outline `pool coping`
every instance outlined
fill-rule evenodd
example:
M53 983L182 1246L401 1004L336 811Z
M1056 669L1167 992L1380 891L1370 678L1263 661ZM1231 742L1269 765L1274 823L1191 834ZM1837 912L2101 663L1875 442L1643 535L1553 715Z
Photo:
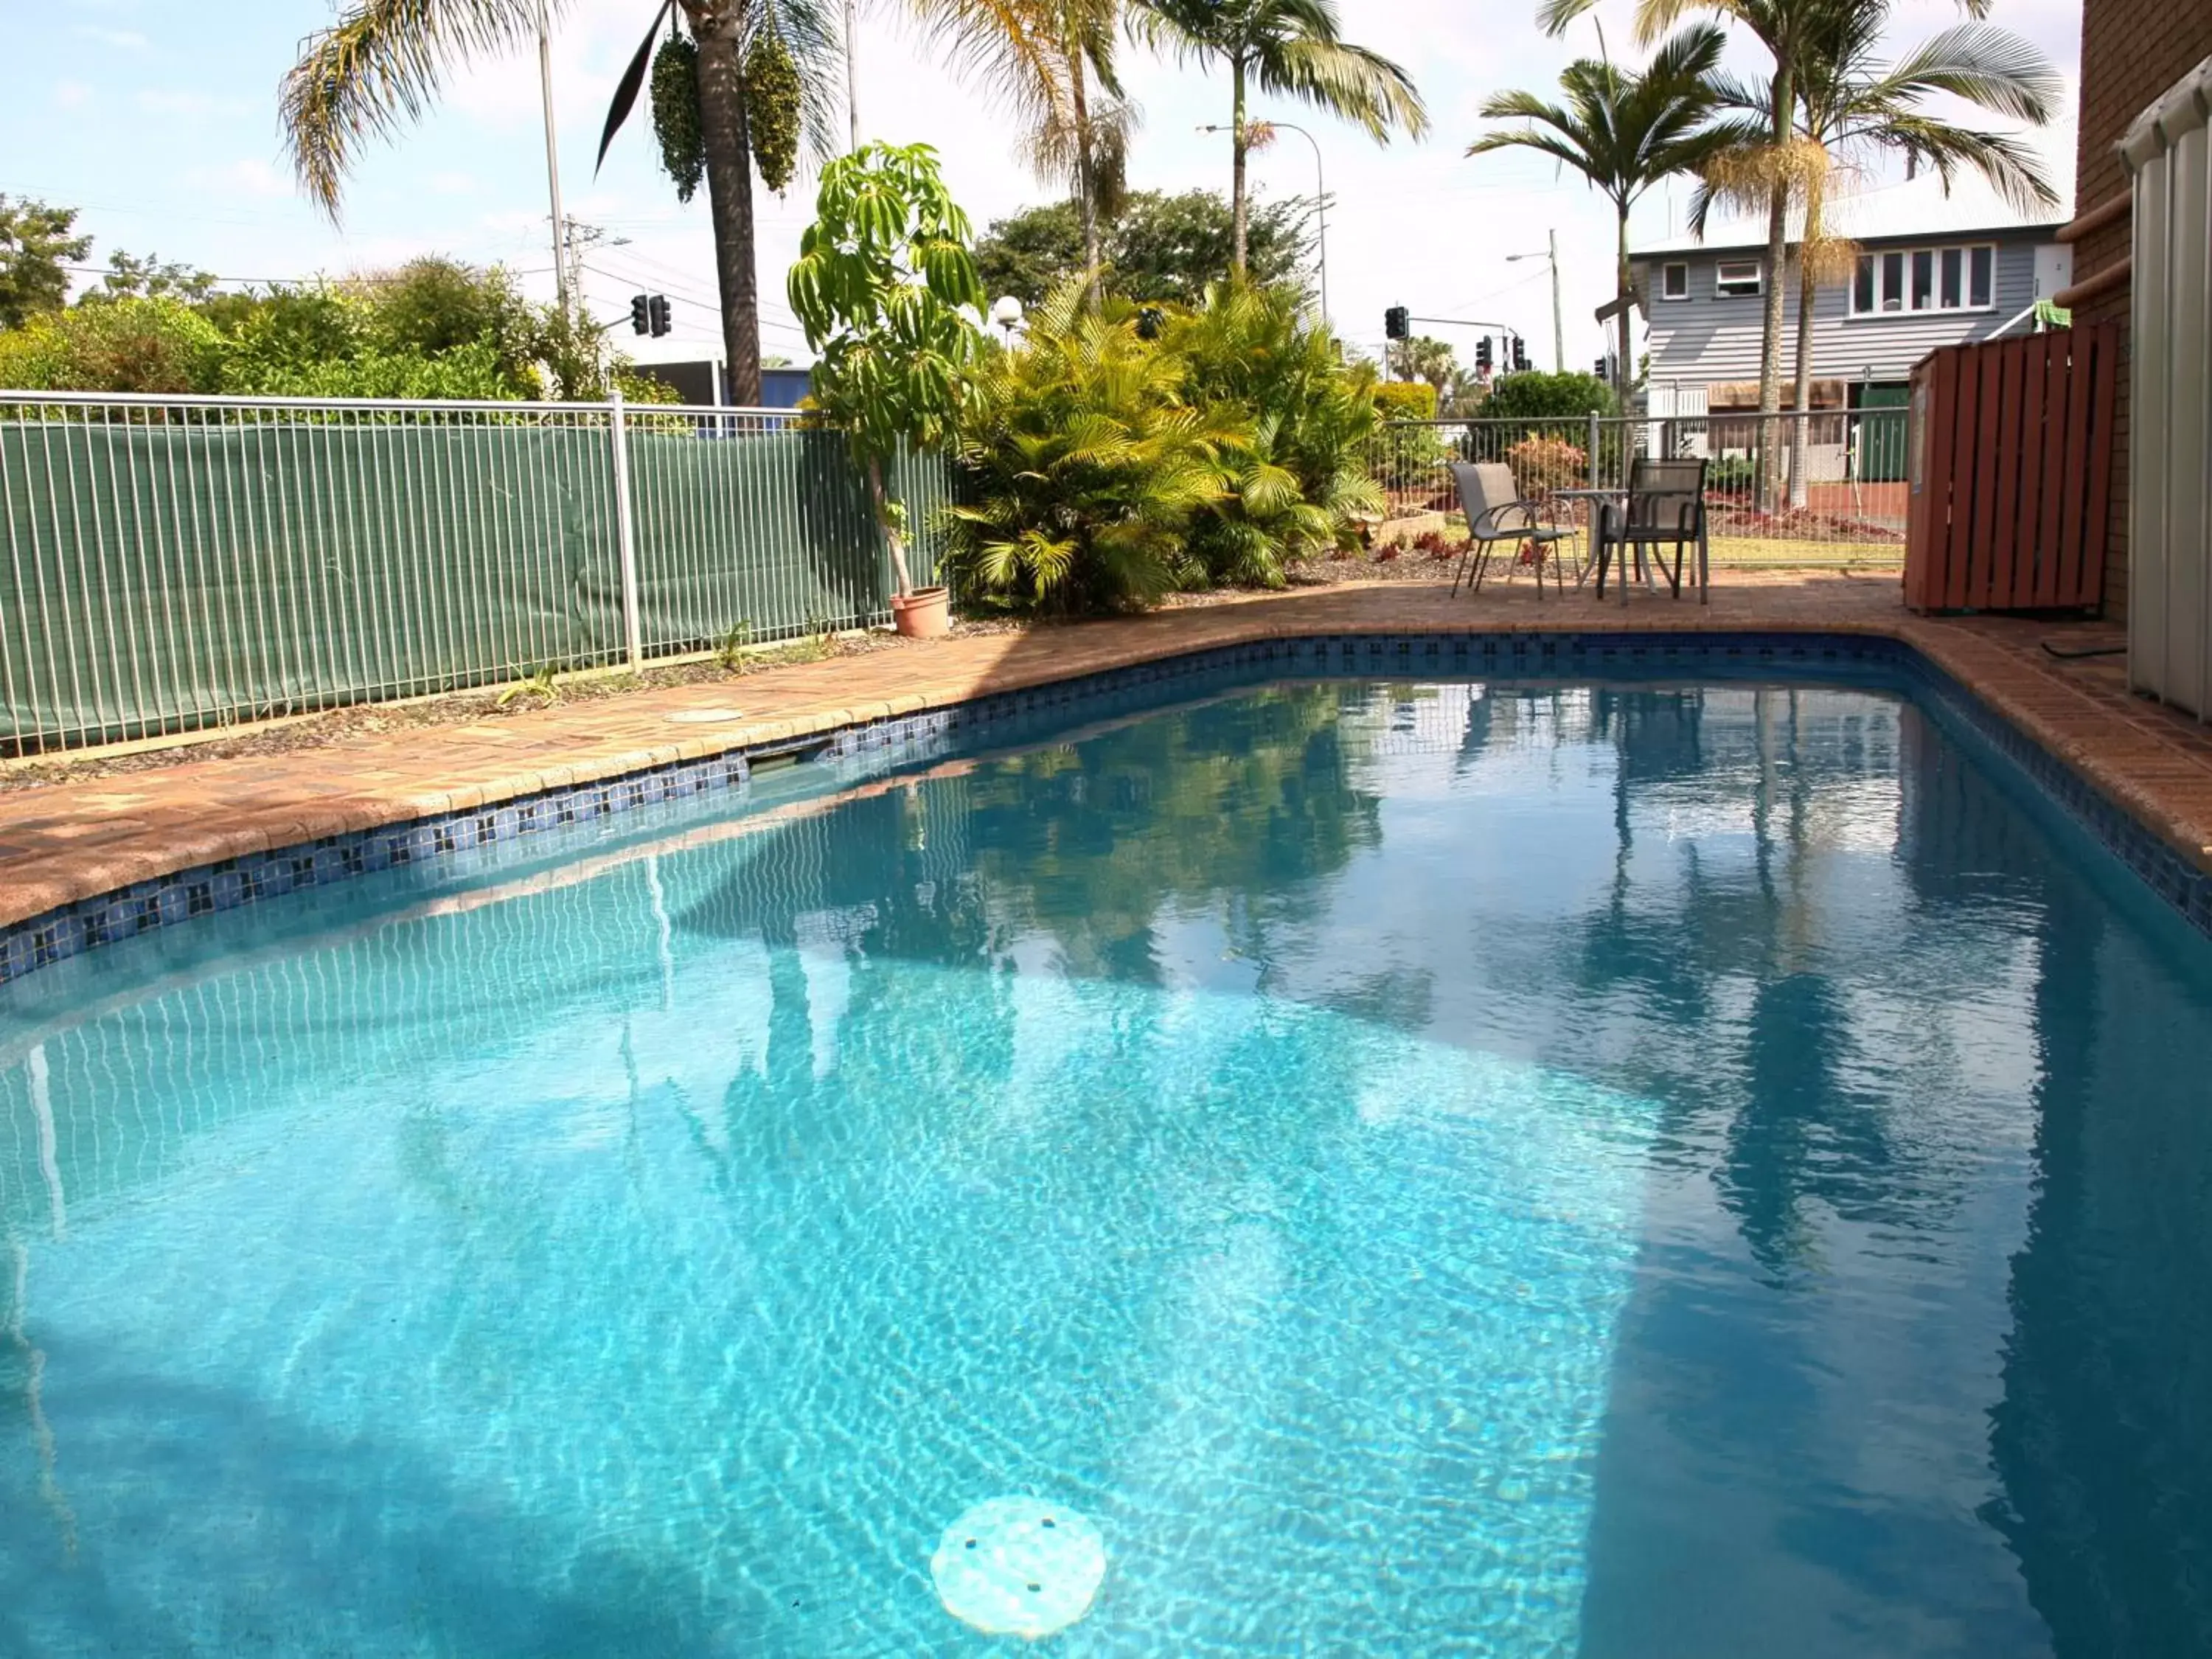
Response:
M2021 667L2014 647L1959 623L1896 612L1872 619L1650 616L1631 623L1586 614L1539 623L1401 617L1285 622L1263 601L1206 611L1207 627L1156 629L1115 641L1111 665L1098 666L1095 652L1048 656L977 684L737 722L677 741L600 756L590 765L532 769L423 795L338 799L288 820L289 836L251 827L175 836L134 855L169 867L124 871L88 858L64 895L34 883L0 895L0 985L114 941L261 899L699 793L743 787L756 764L795 753L856 753L989 724L1003 715L1249 661L1350 676L1499 671L1560 676L1611 663L1729 659L1790 666L1852 658L1916 673L2190 924L2212 937L2212 846L2196 822L2160 797L2159 755L2097 740L2084 714L2127 730L2081 692Z

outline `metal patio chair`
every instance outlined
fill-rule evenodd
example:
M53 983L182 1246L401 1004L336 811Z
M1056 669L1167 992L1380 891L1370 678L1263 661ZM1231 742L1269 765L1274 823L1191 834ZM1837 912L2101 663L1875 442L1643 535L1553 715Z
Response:
M1455 571L1453 594L1456 595L1473 562L1472 593L1479 592L1492 554L1498 544L1511 544L1516 559L1521 544L1532 544L1538 597L1541 600L1544 560L1569 533L1568 530L1540 521L1538 503L1521 496L1510 467L1502 463L1454 463L1452 466L1462 507L1468 523L1470 539ZM1563 580L1554 557L1553 575L1555 590L1564 593Z
M1631 552L1640 574L1647 562L1667 577L1674 598L1680 599L1686 555L1693 545L1697 554L1694 574L1701 605L1708 601L1710 552L1705 487L1706 459L1638 459L1633 461L1625 505L1609 505L1601 512L1596 539L1597 597L1603 599L1607 565L1617 553L1620 562L1618 574L1625 604L1630 579ZM1670 570L1661 550L1671 544L1674 561Z

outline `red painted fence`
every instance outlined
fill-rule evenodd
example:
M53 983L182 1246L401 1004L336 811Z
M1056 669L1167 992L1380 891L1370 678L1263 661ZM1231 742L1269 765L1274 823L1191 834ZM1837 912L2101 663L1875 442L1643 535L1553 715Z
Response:
M2118 356L2117 330L2108 324L1937 350L1917 364L1912 376L1905 602L1917 611L2093 609L2101 605L2112 463L2113 407Z

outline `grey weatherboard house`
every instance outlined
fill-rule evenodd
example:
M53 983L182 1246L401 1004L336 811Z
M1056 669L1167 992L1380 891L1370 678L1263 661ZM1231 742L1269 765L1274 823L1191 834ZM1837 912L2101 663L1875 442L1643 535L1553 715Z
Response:
M1822 286L1815 307L1812 409L1902 408L1911 367L1935 349L2032 329L2035 302L2051 299L2070 282L2070 249L2053 239L2064 211L2027 218L1999 202L1978 180L1960 178L1947 197L1936 176L1839 198L1828 209L1830 233L1856 243L1854 280ZM1648 412L1655 416L1711 416L1757 409L1765 255L1764 222L1715 221L1705 239L1675 236L1632 250L1634 289L1649 331ZM1797 285L1794 270L1785 279L1784 407L1790 406L1796 356ZM1886 439L1861 459L1863 477L1901 477L1901 443Z

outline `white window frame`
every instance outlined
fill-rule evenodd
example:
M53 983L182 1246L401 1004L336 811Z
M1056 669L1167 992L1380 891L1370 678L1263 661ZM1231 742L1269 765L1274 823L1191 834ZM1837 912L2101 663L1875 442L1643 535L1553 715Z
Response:
M1854 320L1879 320L1994 312L1996 308L1998 245L1989 240L1905 247L1885 246L1861 252L1861 262L1871 262L1875 278L1872 308L1861 308L1859 270L1855 267L1849 283L1849 317ZM1942 258L1948 252L1960 256L1960 303L1950 306L1942 304ZM1971 301L1973 255L1986 251L1990 260L1990 295L1980 304ZM1911 307L1913 275L1918 258L1928 258L1932 270L1929 305L1917 309ZM1888 294L1885 276L1889 258L1898 259L1902 289L1895 296ZM1894 308L1885 308L1885 302L1893 298L1898 301Z
M1661 267L1660 299L1670 301L1686 301L1689 298L1688 266L1687 262L1663 262ZM1679 273L1680 287L1675 286L1674 279Z
M1716 295L1723 299L1759 296L1764 291L1764 262L1757 259L1717 261L1716 267ZM1731 277L1727 273L1732 269L1749 271L1748 278L1742 276ZM1749 286L1743 285L1747 279Z

